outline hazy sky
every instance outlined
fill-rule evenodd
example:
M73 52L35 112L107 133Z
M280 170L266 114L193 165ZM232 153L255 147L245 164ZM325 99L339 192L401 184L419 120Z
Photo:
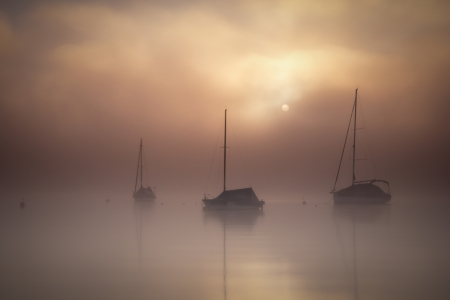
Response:
M133 191L139 139L143 137L150 184L157 187L157 194L203 196L214 152L223 122L223 109L228 108L230 149L238 161L230 179L230 188L251 184L259 197L274 200L317 194L326 197L333 185L356 88L359 92L365 131L376 162L376 177L391 181L393 195L449 192L450 119L450 2L444 1L180 1L4 1L0 2L0 192L15 196L46 191L82 192L94 190L105 195L120 191ZM290 106L288 113L281 110L283 103ZM217 149L216 160L222 153ZM245 180L238 179L243 172Z

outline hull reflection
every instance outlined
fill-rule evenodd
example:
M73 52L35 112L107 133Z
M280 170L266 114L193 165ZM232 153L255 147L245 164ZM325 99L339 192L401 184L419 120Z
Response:
M342 235L339 226L339 221L350 221L352 226L351 230L352 232L352 256L353 290L353 299L358 300L360 299L358 272L357 247L357 224L373 224L389 222L390 218L390 204L368 204L364 205L356 204L348 204L346 205L334 205L333 210L333 218L335 222L338 237L341 248L341 252L345 254L344 245L341 237Z
M155 202L153 201L135 201L133 206L134 210L135 223L136 239L138 251L139 266L142 262L142 231L144 220L149 213L153 210L155 206Z
M240 229L251 229L255 224L258 218L263 215L263 211L259 210L209 210L204 208L204 222L207 223L211 222L211 221L220 223L223 228L223 286L224 300L227 300L227 261L226 250L227 232L227 228L232 227L236 227Z

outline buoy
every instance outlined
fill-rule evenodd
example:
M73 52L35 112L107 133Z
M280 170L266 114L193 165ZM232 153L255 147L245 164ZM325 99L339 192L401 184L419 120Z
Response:
M106 201L106 203L109 203L110 200L107 198Z
M21 209L25 208L25 204L22 200L22 202L20 202L20 207Z
M306 203L306 201L303 201L304 206Z

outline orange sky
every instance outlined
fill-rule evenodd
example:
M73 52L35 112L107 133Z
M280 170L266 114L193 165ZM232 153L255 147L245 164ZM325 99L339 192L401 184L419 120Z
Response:
M448 176L449 127L450 31L450 3L443 1L256 1L123 1L56 1L3 1L0 5L0 134L2 141L0 160L2 166L0 191L39 191L43 189L115 191L133 189L139 138L143 137L151 183L162 193L182 195L186 193L202 196L223 117L223 110L227 108L237 144L244 158L249 180L260 198L276 199L314 194L325 195L332 187L355 91L358 86L367 130L377 163L377 177L391 181L394 190L405 191L410 187L445 189ZM290 106L288 113L281 110L283 103Z

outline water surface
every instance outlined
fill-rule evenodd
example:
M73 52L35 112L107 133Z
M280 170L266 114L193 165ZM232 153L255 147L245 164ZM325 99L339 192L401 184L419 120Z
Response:
M158 199L153 203L135 203L131 198L112 198L108 204L104 199L72 201L27 202L25 209L20 209L16 202L2 201L0 215L0 292L3 299L238 299L447 299L450 289L447 282L450 277L450 234L450 206L445 204L393 204L386 206L335 206L331 204L267 203L263 211L241 211L219 212L203 211L201 204Z

